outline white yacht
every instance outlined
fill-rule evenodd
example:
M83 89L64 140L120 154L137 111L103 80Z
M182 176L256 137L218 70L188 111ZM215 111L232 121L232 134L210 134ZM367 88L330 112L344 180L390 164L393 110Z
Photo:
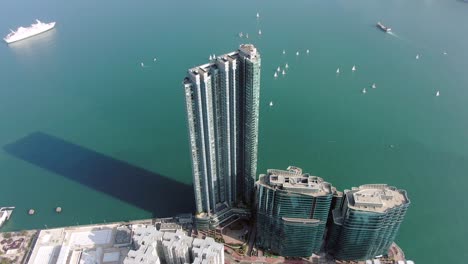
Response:
M10 29L11 33L8 34L3 40L7 43L11 43L25 39L52 29L55 27L56 22L47 23L43 23L40 21L36 19L36 24L31 24L31 26L29 27L20 27L15 31L14 31Z
M436 93L437 98L439 95L440 97L440 92L438 90Z
M1 208L0 209L0 227L9 219L12 213L15 208L16 207L3 207Z
M337 67L336 73L339 74L340 73L340 69L338 68Z
M377 88L375 83L373 83L372 86L373 89Z
M355 64L352 68L353 73L355 70L356 72L356 68Z

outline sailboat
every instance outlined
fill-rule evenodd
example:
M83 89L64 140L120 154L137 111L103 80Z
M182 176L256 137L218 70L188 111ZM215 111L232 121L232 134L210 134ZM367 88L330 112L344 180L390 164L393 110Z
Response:
M374 89L376 88L376 84L374 82L372 85L373 90Z
M299 56L299 51L298 52L297 50L296 55Z
M365 87L364 89L363 87L362 93L365 94L367 92Z
M282 74L285 75L286 73L284 69L283 68Z
M340 73L340 69L338 68L337 67L336 73L339 74Z
M258 12L257 11L256 17L259 18L260 16Z
M143 62L140 63L141 67L144 67L145 66Z
M269 106L272 107L273 106L273 102L271 101L270 100Z
M281 69L278 65L277 72L280 72L281 70Z
M277 72L275 72L274 75L275 78L279 77L278 76Z
M417 54L416 57L416 59L419 59L419 54Z
M260 29L258 32L259 35L262 35L262 31Z
M283 55L287 54L286 53L285 49L284 51L283 49Z
M356 68L355 64L352 68L353 73L355 70L356 72Z
M211 54L209 57L210 62L212 59L213 59Z
M308 50L307 48L306 53L309 54L309 49Z
M289 67L288 63L286 63L285 68L288 69Z
M155 58L153 58L153 62L156 62L158 60Z
M438 90L436 93L437 98L439 95L440 97L440 92Z

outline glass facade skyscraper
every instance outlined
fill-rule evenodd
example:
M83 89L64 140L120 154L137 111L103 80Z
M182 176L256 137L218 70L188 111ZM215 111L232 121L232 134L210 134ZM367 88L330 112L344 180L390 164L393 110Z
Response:
M344 191L344 197L341 201L341 205L337 204L335 208L332 212L332 219L330 228L327 238L327 251L335 258L341 260L364 260L371 259L379 255L386 255L396 236L407 209L410 203L406 191L397 189L383 184L370 184Z
M287 171L270 169L266 175L261 175L256 184L256 225L257 233L256 242L258 247L283 256L294 257L307 257L321 250L325 228L333 196L337 191L331 184L324 181L320 177L303 174L300 168L289 166Z
M238 50L212 59L209 63L189 69L188 74L183 83L185 94L194 187L197 212L209 215L216 212L220 205L236 206L241 203L250 204L253 194L253 186L256 178L259 111L260 80L261 58L255 47L250 44L242 44Z

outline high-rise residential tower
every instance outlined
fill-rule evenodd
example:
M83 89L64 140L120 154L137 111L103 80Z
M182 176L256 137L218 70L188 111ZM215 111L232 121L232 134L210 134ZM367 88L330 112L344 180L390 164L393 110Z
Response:
M384 184L370 184L344 191L344 197L339 205L332 212L332 222L327 239L327 251L335 258L341 260L362 260L371 259L376 256L381 255L386 255L396 236L407 209L410 203L406 191L397 189Z
M324 232L333 196L337 194L336 190L330 183L326 182L320 177L303 174L300 168L290 166L287 170L268 170L266 175L261 175L256 184L256 207L257 225L256 244L261 248L283 256L294 257L307 257L321 250L324 238Z
M192 166L193 180L197 212L209 215L217 212L219 208L226 208L220 205L236 206L242 203L250 204L253 194L253 187L256 177L259 111L260 77L261 62L260 55L254 46L250 44L243 44L237 51L215 57L209 63L189 69L188 74L183 83L185 93Z

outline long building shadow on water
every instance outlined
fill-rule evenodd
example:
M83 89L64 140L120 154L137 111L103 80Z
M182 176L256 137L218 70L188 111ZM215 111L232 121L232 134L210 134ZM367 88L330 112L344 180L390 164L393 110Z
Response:
M193 212L195 208L193 200L193 189L191 185L183 184L161 175L138 167L66 141L62 139L40 132L35 132L3 147L6 152L16 157L97 190L150 212L156 217L172 216L181 213Z

